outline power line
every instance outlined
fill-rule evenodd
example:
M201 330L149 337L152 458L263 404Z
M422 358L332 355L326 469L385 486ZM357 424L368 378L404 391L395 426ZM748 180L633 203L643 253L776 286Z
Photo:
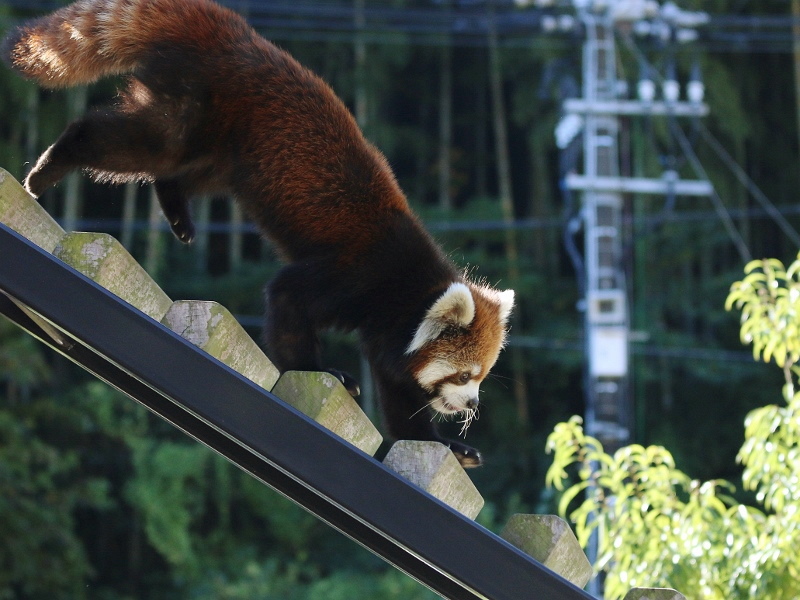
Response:
M800 234L788 222L776 207L725 149L723 145L714 137L704 124L700 123L699 131L705 140L734 174L742 185L746 187L750 193L795 245L800 249Z
M222 0L223 4L246 13L251 23L274 39L289 40L351 42L356 35L372 44L405 43L424 45L451 43L469 46L486 46L488 33L487 0L462 0L450 3L438 2L414 2L408 7L398 7L388 0L370 0L365 3L363 26L356 26L354 2L339 0ZM791 53L795 20L791 15L709 15L707 23L697 28L699 35L696 45L710 51ZM555 8L520 7L514 0L494 0L499 40L503 46L528 47L536 46L565 49L574 46L574 37L583 35L577 19L571 28L564 27L558 35L544 34L544 20L565 17ZM48 0L8 0L2 4L26 15L38 14L59 8L63 4Z
M712 187L710 198L717 214L743 261L748 264L752 259L752 255L746 243L736 227L728 210L714 188ZM670 128L675 135L684 154L698 177L705 180L709 180L707 173L692 147L688 139L680 126L672 120L670 120Z
M644 343L635 343L630 346L631 353L638 356L694 360L706 360L718 362L747 363L751 364L755 362L751 353L747 351L728 350L719 348L705 348L683 347ZM530 349L581 353L585 353L585 341L577 339L559 339L530 336L518 336L510 335L508 344Z
M490 220L426 221L425 225L428 230L435 233L504 231L508 230L527 231L558 229L564 226L565 219L561 217L544 217L542 218L523 218L512 221ZM651 215L637 216L623 215L623 225L635 225L652 226L673 223L701 223L716 219L716 212L709 210L683 210L679 212L668 212L660 211ZM120 231L124 225L134 231L148 231L154 226L145 219L124 222L117 218L81 218L76 223L77 228L87 231ZM260 235L258 228L253 224L247 221L236 224L225 221L213 221L206 224L197 224L198 232L227 235L233 233ZM774 215L762 208L751 207L744 209L727 209L733 219L775 219ZM782 216L800 216L800 205L791 204L773 207ZM164 233L172 232L164 221L155 226Z
M748 190L767 213L796 245L800 246L800 236L768 198L749 177L705 126L702 122L698 122L699 129L704 138L737 178ZM717 213L742 258L746 262L751 261L751 254L741 235L736 228L731 217L730 213L714 189L710 197ZM677 140L683 153L697 175L709 181L707 173L682 128L673 119L669 119L670 130ZM646 65L650 73L654 75L662 84L664 79L656 67L649 62L643 53L629 36L623 36L623 42L641 64Z
M630 350L633 355L648 357L669 358L681 360L705 360L717 362L755 364L752 354L748 351L729 350L721 348L700 348L677 346L667 346L656 344L639 342L630 345ZM575 353L585 353L585 340L519 335L509 335L508 345L528 349ZM235 317L242 327L254 329L260 328L263 324L263 317L252 315L236 315Z

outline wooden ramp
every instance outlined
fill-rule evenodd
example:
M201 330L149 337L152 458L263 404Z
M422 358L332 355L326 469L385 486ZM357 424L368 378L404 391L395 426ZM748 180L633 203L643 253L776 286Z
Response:
M450 451L435 442L396 442L383 464L372 457L382 440L376 429L337 380L326 373L278 372L222 305L203 301L172 301L112 236L64 231L7 172L0 169L0 312L23 329L328 523L447 599L522 600L526 599L573 600L592 598L581 589L591 577L591 568L567 524L555 516L515 515L499 537L473 522L484 501ZM631 598L681 598L652 590L632 593Z

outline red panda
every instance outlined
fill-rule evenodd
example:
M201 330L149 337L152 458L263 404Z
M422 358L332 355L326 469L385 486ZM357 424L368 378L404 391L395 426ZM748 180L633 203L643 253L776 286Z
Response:
M53 145L42 154L24 182L35 197L78 167L104 182L151 181L174 234L188 244L194 235L188 199L199 194L232 195L271 241L286 264L266 288L266 312L263 337L266 352L279 370L322 370L318 332L330 327L357 332L375 381L389 434L398 439L436 440L448 445L465 467L481 465L481 452L455 440L442 439L432 418L436 415L462 415L467 425L478 409L479 386L496 360L503 344L515 294L471 281L449 261L412 212L384 156L364 138L350 112L327 84L283 51L257 34L239 15L208 0L81 0L11 31L0 51L13 70L49 89L83 85L111 75L129 76L115 106L94 110L69 125ZM356 395L358 386L348 374L329 369Z

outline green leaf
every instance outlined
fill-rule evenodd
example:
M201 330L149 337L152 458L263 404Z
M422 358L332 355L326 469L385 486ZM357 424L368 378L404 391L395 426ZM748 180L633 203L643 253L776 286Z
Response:
M559 501L558 508L558 514L565 518L567 517L569 504L574 500L576 496L584 491L591 485L591 481L582 481L568 488L562 495Z

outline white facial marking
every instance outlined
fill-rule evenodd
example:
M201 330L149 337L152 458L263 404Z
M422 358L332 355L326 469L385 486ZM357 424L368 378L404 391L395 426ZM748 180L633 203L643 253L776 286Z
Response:
M440 381L458 372L458 371L450 362L436 358L417 373L416 378L421 387L431 392L436 384Z
M468 404L470 400L478 397L479 391L479 382L475 381L471 381L465 385L460 385L449 383L442 385L440 395L432 402L431 406L440 413L450 415L468 410Z
M508 322L509 317L514 305L515 296L514 291L509 289L499 293L500 311L500 319L504 324Z
M464 328L471 323L475 315L475 307L474 300L468 287L464 283L456 282L449 286L446 290L427 311L425 317L416 330L412 339L406 350L406 354L411 354L437 338L449 326L456 325Z

